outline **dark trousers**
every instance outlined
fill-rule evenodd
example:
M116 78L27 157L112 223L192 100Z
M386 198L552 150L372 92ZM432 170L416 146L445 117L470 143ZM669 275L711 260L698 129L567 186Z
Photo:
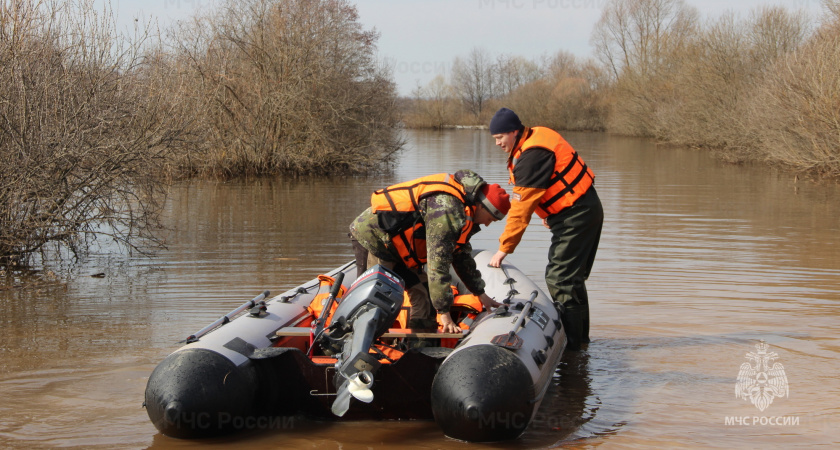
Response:
M552 298L563 312L561 317L568 341L568 350L579 350L581 343L589 343L589 315L588 298L585 282L590 274L598 248L603 222L603 208L593 185L589 190L570 207L548 217L547 221L552 234L545 277L547 287Z

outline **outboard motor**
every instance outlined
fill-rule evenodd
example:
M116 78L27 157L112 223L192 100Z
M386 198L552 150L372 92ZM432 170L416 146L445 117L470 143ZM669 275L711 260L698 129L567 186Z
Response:
M367 403L373 401L373 394L370 388L373 383L373 375L380 366L378 358L368 352L376 339L388 330L396 319L402 306L404 289L403 282L398 275L380 265L375 265L361 275L346 294L334 313L330 326L317 338L317 342L326 354L337 355L336 372L334 383L337 389L337 397L332 406L332 412L338 416L343 416L349 408L351 396Z

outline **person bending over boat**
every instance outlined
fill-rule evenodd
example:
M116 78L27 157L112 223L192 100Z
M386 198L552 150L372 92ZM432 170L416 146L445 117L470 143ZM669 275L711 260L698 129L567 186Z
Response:
M460 329L453 321L449 311L453 302L451 266L471 294L477 295L485 309L501 305L484 293L485 284L472 257L472 250L469 240L481 227L503 218L510 208L509 196L499 184L489 185L477 174L466 169L453 174L436 174L394 185L375 191L371 198L371 207L362 212L350 225L350 236L356 257L358 274L377 263L392 269L404 279L411 306L409 328L438 329L435 311L439 314L444 333L460 333Z
M515 111L502 107L492 118L489 127L496 144L509 154L508 167L513 188L511 211L500 239L500 250L491 258L490 265L498 268L506 256L514 251L519 243L534 212L543 219L544 226L550 229L552 235L545 278L551 297L562 313L561 318L568 340L568 350L579 350L581 345L589 342L589 316L588 297L585 283L593 265L599 242L603 221L603 209L594 185L594 174L575 150L555 131L545 127L524 127Z

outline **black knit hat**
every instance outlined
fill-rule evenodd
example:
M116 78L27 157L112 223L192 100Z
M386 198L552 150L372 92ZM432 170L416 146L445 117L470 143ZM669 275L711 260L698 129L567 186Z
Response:
M491 135L506 133L514 131L518 131L524 128L519 118L514 111L507 108L500 108L494 115L490 122L489 128Z

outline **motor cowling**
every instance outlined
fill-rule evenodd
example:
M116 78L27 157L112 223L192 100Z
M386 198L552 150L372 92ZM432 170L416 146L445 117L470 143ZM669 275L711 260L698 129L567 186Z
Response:
M380 265L375 265L359 276L340 302L333 315L330 326L318 339L318 343L326 354L337 354L342 352L346 335L352 331L354 322L365 313L373 309L380 309L374 328L373 335L374 339L380 336L388 330L396 319L400 311L403 301L404 285L402 279L395 273Z

